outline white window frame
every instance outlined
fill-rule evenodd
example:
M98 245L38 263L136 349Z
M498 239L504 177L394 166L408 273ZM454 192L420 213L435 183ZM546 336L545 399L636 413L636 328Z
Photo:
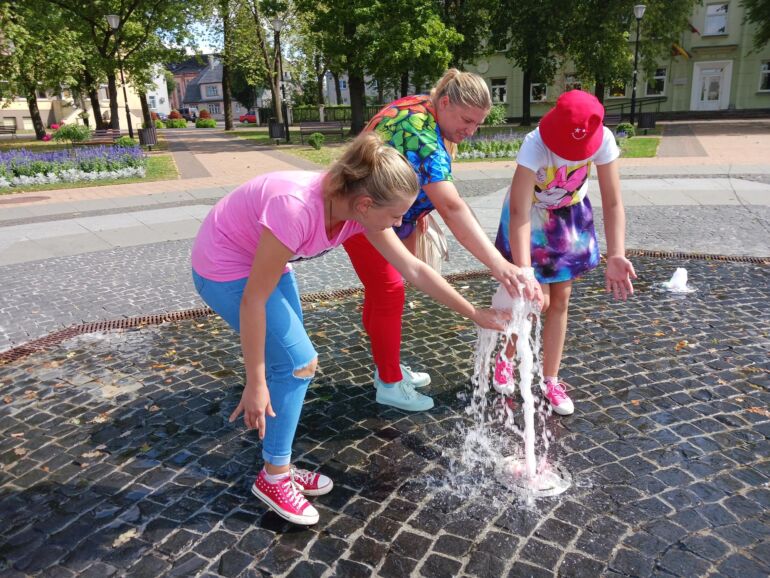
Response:
M645 96L666 96L667 82L668 67L661 67L657 68L654 75L646 79L645 86ZM657 81L662 80L663 84L662 91L650 94L650 81ZM657 73L662 70L662 75Z
M218 97L219 95L218 86L214 85L207 85L206 88L206 96L207 98L214 97Z
M493 104L507 104L507 78L490 78L490 91L492 98Z
M628 98L628 84L624 82L623 85L623 95L613 95L611 91L614 86L621 86L619 85L608 85L606 92L606 98L611 99L617 99Z
M156 95L148 95L147 98L148 107L152 110L157 110L157 99Z
M706 4L704 20L704 29L703 36L715 36L728 34L729 18L729 2ZM720 26L723 21L724 26Z
M221 113L220 109L219 104L215 103L212 103L207 105L208 106L208 110L210 114L219 114Z
M536 103L541 102L546 102L548 97L548 87L546 83L530 83L530 102ZM535 98L534 91L535 87L543 87L542 96L540 99Z
M763 61L760 66L759 81L759 85L758 92L770 92L770 61ZM763 88L763 78L765 81L767 88Z
M16 117L3 117L2 119L2 123L0 126L2 126L6 128L10 128L17 129L18 125L18 122Z

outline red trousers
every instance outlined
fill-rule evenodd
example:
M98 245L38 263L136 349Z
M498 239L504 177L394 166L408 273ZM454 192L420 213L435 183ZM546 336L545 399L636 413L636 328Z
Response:
M359 278L364 286L363 325L370 339L373 358L381 380L386 383L396 382L402 379L400 365L400 356L402 325L402 317L405 300L404 282L400 273L388 262L382 256L368 240L364 234L358 234L345 241L343 245Z

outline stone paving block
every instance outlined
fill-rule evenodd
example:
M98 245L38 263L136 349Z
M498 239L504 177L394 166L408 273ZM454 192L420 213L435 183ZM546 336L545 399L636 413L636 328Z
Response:
M308 531L292 527L259 504L249 493L260 452L257 439L226 420L239 396L242 382L237 339L216 316L76 340L0 367L0 390L11 399L0 406L0 570L50 576L53 568L72 576L100 569L118 576L145 568L171 576L352 575L401 576L642 575L740 575L746 578L768 575L769 492L770 420L752 408L768 407L770 391L745 370L765 360L767 313L754 305L770 297L766 269L755 264L688 261L692 277L711 280L699 292L680 299L655 291L645 279L659 269L671 270L677 262L641 260L637 296L626 304L613 304L592 288L602 286L598 272L581 280L574 299L563 372L575 390L576 414L569 418L551 418L553 458L570 471L576 483L565 495L527 505L490 479L468 487L452 468L461 440L456 429L467 422L458 393L468 389L474 328L415 294L407 295L416 307L405 312L406 351L420 353L414 367L440 368L429 391L440 401L435 411L413 415L375 405L365 338L357 329L359 297L310 307L305 315L311 333L325 332L318 346L322 370L309 392L296 446L301 465L332 474L336 490L317 500L322 522ZM487 303L494 285L485 279L471 279L465 290L477 303ZM106 385L115 385L116 395L105 397ZM353 357L340 354L340 346L356 353Z

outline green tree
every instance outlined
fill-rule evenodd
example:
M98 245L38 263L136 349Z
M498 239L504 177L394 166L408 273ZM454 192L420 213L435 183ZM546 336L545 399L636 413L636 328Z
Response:
M45 124L41 117L37 102L38 91L53 90L60 93L62 85L73 85L82 65L82 54L78 46L80 42L78 34L64 27L65 19L59 10L42 10L41 3L36 0L29 0L11 7L9 2L0 2L0 77L6 82L0 83L1 96L6 99L21 96L25 97L37 139L45 137Z
M745 20L755 26L753 40L755 49L760 49L770 42L770 0L741 0L741 4L745 10Z
M530 87L533 82L551 83L560 62L559 52L563 44L563 31L568 24L571 0L542 0L538 2L526 2L518 0L500 0L497 13L492 18L492 33L489 45L491 49L504 48L505 55L515 63L523 72L522 92L522 125L531 125Z
M497 12L498 0L436 0L440 8L440 16L446 27L454 30L461 35L462 40L453 46L451 65L462 69L465 63L474 62L488 51L487 42L491 32L492 18Z

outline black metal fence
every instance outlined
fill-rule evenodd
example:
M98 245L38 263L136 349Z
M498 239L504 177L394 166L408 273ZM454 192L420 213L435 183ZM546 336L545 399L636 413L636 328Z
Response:
M291 108L291 114L292 124L297 124L301 122L321 121L319 107L309 106L300 106ZM345 123L350 123L352 119L352 111L350 106L324 106L324 121L339 121ZM269 118L273 117L274 113L272 107L261 107L259 110L259 115L262 126L267 124ZM381 109L383 105L368 105L364 107L364 122L368 121Z

